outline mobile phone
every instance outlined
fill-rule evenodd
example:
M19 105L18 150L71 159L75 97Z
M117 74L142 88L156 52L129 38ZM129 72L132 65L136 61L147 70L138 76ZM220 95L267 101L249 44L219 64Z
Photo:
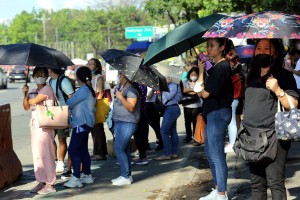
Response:
M206 66L205 69L206 67L206 71L207 71L213 67L211 66L213 66L205 55L202 53L202 52L198 54L198 58L202 61L204 61Z

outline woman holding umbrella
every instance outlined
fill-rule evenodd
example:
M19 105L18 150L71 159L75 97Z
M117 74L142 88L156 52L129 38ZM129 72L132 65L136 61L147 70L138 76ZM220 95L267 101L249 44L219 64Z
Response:
M113 118L115 139L114 148L121 170L121 176L115 179L111 180L113 185L120 186L132 184L133 180L131 174L131 163L130 144L130 140L135 131L137 130L140 117L140 110L141 104L139 98L139 94L137 90L126 76L120 73L119 72L118 77L119 88L115 91L116 99L114 100L113 111Z
M207 71L208 75L204 81L205 61L199 60L198 64L199 70L199 75L198 84L202 87L194 92L199 92L198 95L203 98L202 114L206 122L205 137L205 153L207 157L213 177L215 185L215 189L207 196L200 198L200 200L211 200L209 199L219 200L228 199L226 192L227 188L227 178L228 172L224 149L226 129L231 120L232 113L231 112L231 106L233 99L233 87L231 79L231 68L229 62L224 58L225 56L231 48L229 44L229 40L225 38L213 38L207 40L207 48L208 56L214 58L215 65Z
M248 127L255 128L265 128L274 129L275 133L275 122L274 117L277 111L277 101L279 100L281 104L286 110L290 109L287 96L290 96L296 108L297 107L299 94L298 95L295 81L293 77L292 73L283 68L283 63L284 59L282 54L283 50L283 46L279 40L275 39L262 39L257 42L255 49L253 62L247 77L246 83L245 100L243 124ZM277 148L277 152L275 160L271 162L262 164L253 162L249 163L252 192L252 199L267 200L267 187L270 188L272 195L272 199L285 200L286 198L285 177L285 162L290 145L290 142L284 141L278 141Z

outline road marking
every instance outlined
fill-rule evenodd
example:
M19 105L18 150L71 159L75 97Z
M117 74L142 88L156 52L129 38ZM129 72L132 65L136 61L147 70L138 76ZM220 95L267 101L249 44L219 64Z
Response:
M1 93L7 92L7 90L0 90L0 94Z

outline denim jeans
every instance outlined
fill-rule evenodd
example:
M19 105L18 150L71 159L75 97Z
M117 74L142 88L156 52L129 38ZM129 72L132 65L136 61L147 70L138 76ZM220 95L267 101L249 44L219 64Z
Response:
M237 131L236 116L236 110L239 104L239 99L234 99L231 106L232 108L232 116L230 124L228 126L228 132L229 140L229 144L233 145L236 139L237 133L238 129Z
M76 133L76 128L73 128L71 139L69 145L68 152L72 162L73 171L73 175L78 178L80 178L80 166L82 162L82 167L84 174L88 175L91 174L91 162L90 155L88 149L88 137L90 130L88 130L84 132Z
M125 177L123 178L127 178L132 175L131 174L131 161L130 144L130 140L132 136L137 129L138 125L137 123L133 123L120 121L114 121L114 131L115 137L114 148L117 159L120 164L121 172L121 176Z
M290 142L280 141L279 140L277 154L275 160L271 163L265 164L249 163L250 175L251 180L252 198L254 200L258 199L261 200L267 200L267 187L269 187L271 191L272 196L272 200L286 200L287 198L286 194L285 181L285 163L289 148L290 148Z
M173 105L175 106L170 106L166 107L165 113L164 113L160 132L161 132L163 143L163 155L168 156L172 154L177 154L178 142L179 142L176 124L177 126L177 119L180 115L181 113L180 109L178 105Z
M224 145L225 139L226 129L231 119L231 115L232 113L230 108L223 108L218 110L212 111L207 114L207 122L205 130L205 153L208 160L212 175L213 175L214 182L218 187L218 192L225 192L227 189L227 180L228 172L226 160L224 150Z

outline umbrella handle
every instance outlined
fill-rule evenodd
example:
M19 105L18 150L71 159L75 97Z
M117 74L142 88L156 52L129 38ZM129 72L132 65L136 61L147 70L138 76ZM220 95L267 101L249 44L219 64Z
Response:
M25 86L27 86L29 75L29 67L27 65L28 69L27 67L27 72L26 79Z

